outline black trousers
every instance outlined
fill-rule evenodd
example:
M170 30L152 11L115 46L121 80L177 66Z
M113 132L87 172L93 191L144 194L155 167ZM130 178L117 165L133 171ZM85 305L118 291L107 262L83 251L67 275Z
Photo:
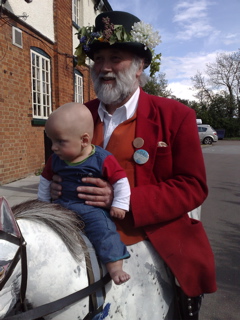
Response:
M175 291L175 311L173 320L199 320L199 312L201 305L202 298L203 296L192 297L188 297L182 290L179 286L176 286Z

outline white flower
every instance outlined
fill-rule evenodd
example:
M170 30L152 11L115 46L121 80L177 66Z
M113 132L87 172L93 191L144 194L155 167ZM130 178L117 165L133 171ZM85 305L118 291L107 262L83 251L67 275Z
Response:
M134 42L139 42L144 44L145 48L146 51L148 49L146 48L152 49L154 48L161 42L159 33L158 32L153 30L151 25L145 23L141 21L140 22L134 23L134 24L131 31L131 35Z

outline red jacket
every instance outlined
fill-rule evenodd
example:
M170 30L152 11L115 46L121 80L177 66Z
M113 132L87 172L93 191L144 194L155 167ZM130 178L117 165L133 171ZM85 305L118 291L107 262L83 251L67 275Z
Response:
M143 149L149 153L149 159L144 165L136 165L135 169L136 179L136 185L131 191L131 210L133 215L135 227L143 227L152 244L174 274L187 296L197 296L203 293L208 293L216 291L216 283L214 257L208 240L201 222L189 218L187 212L201 205L207 196L208 191L206 183L206 176L204 162L197 129L195 112L190 108L176 101L149 95L141 90L137 110L136 137L141 137L144 141ZM91 111L95 120L98 118L97 109L100 101L94 100L86 104ZM158 142L165 142L167 147L160 147Z

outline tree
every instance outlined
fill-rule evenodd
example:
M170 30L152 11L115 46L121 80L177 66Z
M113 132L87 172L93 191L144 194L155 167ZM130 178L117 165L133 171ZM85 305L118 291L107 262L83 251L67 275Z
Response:
M211 83L216 89L220 89L224 88L224 91L227 91L229 96L229 116L232 117L236 114L234 112L236 107L235 102L237 97L239 93L239 86L240 64L240 60L238 61L233 58L236 54L230 54L222 53L217 55L216 62L217 63L207 64L207 73L209 77Z
M198 99L201 104L207 103L207 104L211 102L213 94L213 92L211 88L208 85L207 81L204 77L201 72L198 71L196 75L190 79L192 80L194 87L192 88L198 92L193 96L196 97Z
M240 91L240 50L230 54L225 53L221 53L217 55L215 63L210 63L206 65L206 73L209 79L205 79L199 71L192 79L194 85L194 89L198 92L195 96L199 99L200 103L204 103L208 106L212 101L215 95L214 91L216 91L224 97L228 96L228 112L227 116L229 117L240 116L239 89Z
M237 104L238 114L238 118L240 118L240 71L239 73L240 67L240 48L238 51L232 54L232 60L235 61L236 65L236 67L238 71L236 74L236 86L234 88L234 92L237 98Z
M149 77L148 81L144 87L143 88L144 91L150 94L158 96L166 97L170 97L172 94L171 90L167 88L168 86L168 82L166 78L166 75L167 74L159 72L157 76L151 77Z
M150 94L158 96L166 97L170 97L172 94L171 90L167 89L168 83L168 82L165 77L166 77L166 73L158 72L160 71L161 59L161 53L156 54L154 50L152 48L152 60L150 66L150 73L147 82L143 88L144 91Z
M152 48L151 52L152 50L152 60L150 66L150 77L152 78L154 77L156 73L160 71L161 59L161 53L157 54L155 54L155 52Z

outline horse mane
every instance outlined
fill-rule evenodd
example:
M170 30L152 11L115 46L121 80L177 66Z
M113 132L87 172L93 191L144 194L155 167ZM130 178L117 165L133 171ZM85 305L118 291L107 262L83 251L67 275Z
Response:
M44 223L51 228L55 231L65 244L72 255L78 261L80 256L79 247L79 243L82 247L84 252L87 251L86 245L80 233L84 226L84 224L77 216L74 212L63 207L57 204L48 203L37 200L30 200L11 207L16 220L25 219Z

